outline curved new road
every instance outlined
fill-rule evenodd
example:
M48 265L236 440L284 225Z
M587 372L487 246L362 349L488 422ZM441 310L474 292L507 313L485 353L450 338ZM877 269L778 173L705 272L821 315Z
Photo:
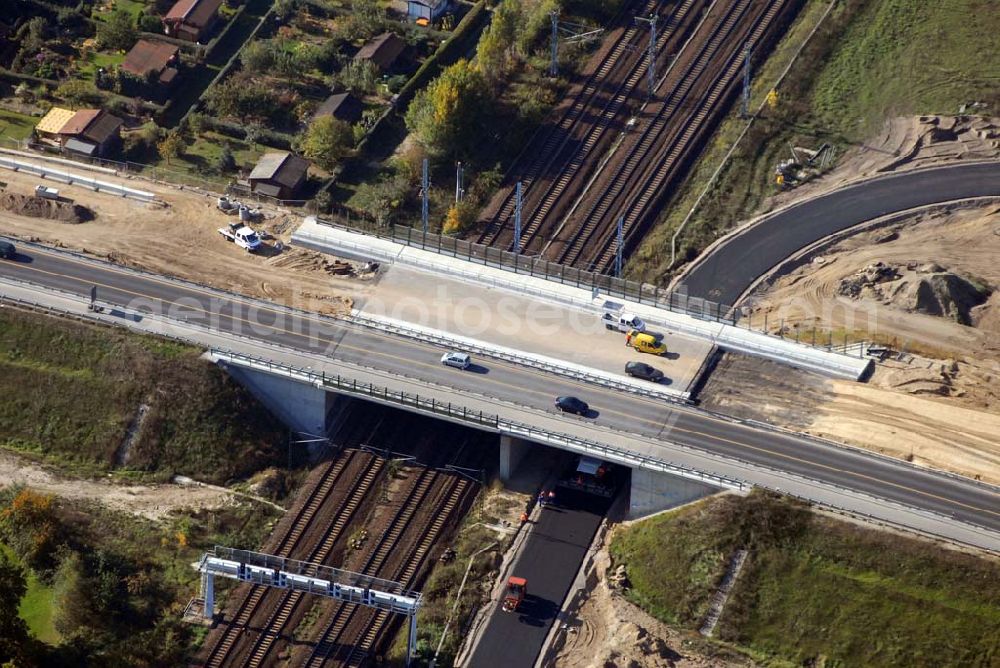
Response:
M828 236L886 215L925 206L978 197L1000 197L1000 162L976 162L917 170L876 178L845 187L790 206L732 234L696 262L680 281L689 295L728 305L734 304L758 278L796 252Z
M172 318L204 324L232 338L235 350L239 337L327 357L411 378L468 395L525 407L521 420L532 420L568 434L603 428L640 436L662 449L661 457L669 458L668 446L673 443L872 495L907 507L929 511L1000 533L1000 493L995 487L803 437L728 420L690 407L681 407L555 376L516 364L490 360L477 373L461 372L439 364L442 348L330 319L153 275L130 271L110 264L40 247L21 244L21 255L14 261L0 260L0 277L80 295L88 295L96 285L102 303L127 307L130 311L168 313ZM561 394L576 395L588 401L597 413L589 419L553 415L552 397ZM0 297L6 292L0 283Z

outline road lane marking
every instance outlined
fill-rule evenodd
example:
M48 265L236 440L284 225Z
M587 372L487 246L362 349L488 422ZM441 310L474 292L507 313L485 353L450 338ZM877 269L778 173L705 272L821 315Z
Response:
M817 468L879 483L949 504L998 516L1000 512L971 505L936 494L873 476L805 459L789 454L676 425L667 425L670 430L709 440L763 453ZM87 285L94 285L140 298L151 299L166 305L175 305L209 315L268 329L274 332L300 338L310 343L322 343L323 340L281 327L251 321L242 317L212 312L208 310L105 283L97 282L24 265L17 264L11 266L59 278L72 280ZM285 311L244 301L237 297L222 296L230 303L243 305L267 312L284 315L328 326L333 325L317 317ZM220 295L195 287L189 287L150 277L139 277L180 291L220 298ZM368 348L364 348L345 343L330 341L335 349L341 347L359 353L396 360L399 356ZM495 379L486 378L489 383L508 388L517 392L549 397L548 393ZM608 413L656 427L664 427L662 421L654 421L612 409L605 409ZM113 268L96 266L75 259L69 259L74 263L94 271L110 274L125 274ZM403 339L405 345L418 350L436 351L437 346ZM501 367L545 378L546 376L531 369L497 362ZM376 331L375 336L398 345L401 338ZM411 359L408 363L430 369L438 369L439 365ZM698 415L720 424L736 427L740 425L707 415ZM593 388L604 395L622 397L617 393L598 387ZM657 406L662 405L641 398L635 398L648 405ZM336 323L348 331L351 327L343 323ZM677 410L673 406L663 405L668 410Z

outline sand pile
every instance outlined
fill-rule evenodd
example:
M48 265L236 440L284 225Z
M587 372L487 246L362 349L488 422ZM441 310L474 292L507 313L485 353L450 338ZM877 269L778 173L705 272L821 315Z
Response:
M25 195L9 192L0 193L0 208L15 214L37 218L44 218L70 224L77 224L93 219L93 214L90 210L83 206L60 200L54 200L31 195Z
M867 265L860 270L840 280L836 293L854 299L870 299L908 311L946 317L964 325L972 325L974 309L987 301L993 290L981 280L963 276L947 270L936 263L895 265L878 261Z

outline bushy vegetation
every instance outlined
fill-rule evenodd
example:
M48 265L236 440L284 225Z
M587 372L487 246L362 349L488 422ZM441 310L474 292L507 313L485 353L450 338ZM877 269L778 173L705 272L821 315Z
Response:
M0 661L12 659L18 668L74 668L80 666L184 666L198 640L201 631L181 621L182 606L198 591L197 573L189 567L201 551L219 541L242 547L257 547L274 518L266 507L235 506L194 517L179 516L164 524L156 524L89 503L71 502L24 489L8 488L0 491L0 538L12 554L0 550ZM31 579L43 580L49 595L47 604L58 634L58 644L48 644L30 634L18 611ZM53 529L45 549L45 567L22 567L29 555L25 550L37 533L31 522L40 518Z
M915 665L960 666L991 665L1000 651L1000 566L995 559L975 557L921 541L813 515L796 502L756 491L746 498L725 495L615 531L610 550L616 563L625 563L631 585L627 597L663 621L696 629L735 549L744 547L751 552L715 632L720 639L748 649L755 657L802 664L885 666Z
M30 454L64 466L97 472L116 468L127 430L144 402L149 408L123 465L125 469L167 478L177 472L216 482L238 478L283 459L285 436L282 426L243 389L220 370L201 359L199 350L147 337L5 309L0 318L0 446Z
M659 226L650 232L628 263L627 271L633 278L664 283L681 263L691 260L719 235L759 211L766 198L778 191L773 178L775 165L788 157L788 144L815 148L829 142L839 155L872 136L891 115L957 113L963 103L985 102L986 108L972 111L995 114L1000 106L1000 89L994 84L1000 73L1000 12L984 12L978 0L962 0L928 5L911 0L844 0L836 4L779 87L776 108L767 108L751 129L679 238L677 264L670 267L670 239L745 124L735 110L716 134ZM757 68L751 105L755 110L791 57L830 4L827 0L807 0L796 22L768 61Z

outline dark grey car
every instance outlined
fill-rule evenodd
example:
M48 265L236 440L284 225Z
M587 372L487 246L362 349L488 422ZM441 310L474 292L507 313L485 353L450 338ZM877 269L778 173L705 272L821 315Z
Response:
M587 403L575 397L569 396L561 396L556 398L555 403L555 407L564 412L573 413L580 415L585 415L589 412L589 407Z
M659 370L645 363L633 361L626 364L625 369L626 374L630 376L655 382L659 382L664 378L664 374Z
M15 247L12 243L5 241L0 240L0 257L7 259L12 259L17 255Z

